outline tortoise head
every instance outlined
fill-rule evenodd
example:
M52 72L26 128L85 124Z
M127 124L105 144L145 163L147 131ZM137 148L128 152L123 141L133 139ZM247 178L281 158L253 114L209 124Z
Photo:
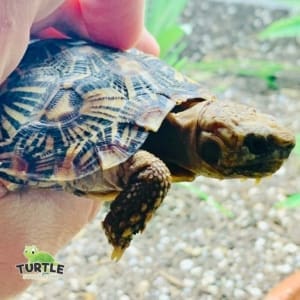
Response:
M209 177L222 178L260 178L274 173L288 157L295 144L295 139L292 132L279 124L269 115L257 112L254 108L244 105L231 102L211 101L203 101L195 104L190 107L177 113L172 114L173 121L177 124L180 132L179 136L183 137L183 142L176 152L181 152L182 156L176 158L178 166L195 175L204 175Z

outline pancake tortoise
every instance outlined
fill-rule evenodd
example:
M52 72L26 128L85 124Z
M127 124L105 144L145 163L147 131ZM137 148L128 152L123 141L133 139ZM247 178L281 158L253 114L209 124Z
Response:
M107 238L114 248L112 258L118 260L129 245L133 235L144 230L145 226L166 195L173 181L191 181L200 175L217 178L260 178L274 173L288 157L295 144L294 135L287 129L278 124L271 116L257 112L254 108L227 101L217 101L199 85L156 58L134 50L123 52L83 41L67 40L43 40L32 42L19 66L1 86L0 95L0 183L10 191L25 187L61 189L78 195L103 200L113 200L103 225Z

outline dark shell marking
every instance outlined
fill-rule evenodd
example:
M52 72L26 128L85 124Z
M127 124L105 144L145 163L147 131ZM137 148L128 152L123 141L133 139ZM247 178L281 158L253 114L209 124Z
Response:
M81 178L102 168L104 170L119 164L127 159L138 150L148 136L148 130L156 131L167 114L175 105L201 95L205 96L205 92L196 84L187 79L156 58L144 55L136 51L122 52L96 45L68 40L43 40L31 44L18 68L1 87L0 100L0 157L1 161L0 176L8 181L21 184L29 180L59 182Z

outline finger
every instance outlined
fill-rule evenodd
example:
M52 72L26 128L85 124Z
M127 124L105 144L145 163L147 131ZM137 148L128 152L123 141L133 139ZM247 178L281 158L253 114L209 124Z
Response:
M23 14L17 9L15 1L4 0L0 2L0 55L1 59L0 64L0 82L2 82L6 77L17 65L24 53L29 40L30 25L33 19L33 17L25 9Z
M0 83L14 70L23 56L29 42L30 28L34 21L44 17L52 12L64 0L50 0L46 1L30 0L26 1L12 0L0 0L0 55L1 59L0 64Z
M59 31L52 27L48 27L48 28L42 30L37 32L38 33L33 33L32 36L33 38L44 39L52 39L50 38L59 39L68 38L68 36Z
M102 0L67 0L55 13L53 17L56 21L55 27L61 31L69 35L78 35L84 38L92 40L99 43L121 49L127 49L133 47L140 39L142 35L144 26L144 0L126 1L128 0L116 0L112 1Z
M155 38L145 29L140 39L135 46L135 47L144 52L150 54L157 56L159 56L160 50L160 48ZM34 35L34 37L39 38L67 38L67 36L61 32L52 27L50 27L41 31Z
M159 45L154 37L145 29L144 29L143 33L139 40L136 44L135 47L144 52L150 54L157 56L159 56L160 50L160 49Z
M122 49L127 49L135 45L141 36L144 24L144 0L126 1L128 0L118 0L110 1L104 0L100 1L94 0L79 0L82 13L82 17L85 23L87 32L88 32L90 38L96 41L104 43L108 45Z

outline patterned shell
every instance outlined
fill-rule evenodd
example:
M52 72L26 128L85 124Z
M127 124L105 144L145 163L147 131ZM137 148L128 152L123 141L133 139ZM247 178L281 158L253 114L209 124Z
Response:
M122 52L109 48L80 41L64 40L44 40L31 43L20 65L1 87L0 94L0 158L1 162L0 173L6 172L5 177L13 182L15 175L23 174L24 178L41 181L63 181L81 178L100 169L108 169L123 162L136 152L147 138L149 131L157 131L166 115L177 105L189 99L210 97L198 86L156 58L143 54L136 50Z

